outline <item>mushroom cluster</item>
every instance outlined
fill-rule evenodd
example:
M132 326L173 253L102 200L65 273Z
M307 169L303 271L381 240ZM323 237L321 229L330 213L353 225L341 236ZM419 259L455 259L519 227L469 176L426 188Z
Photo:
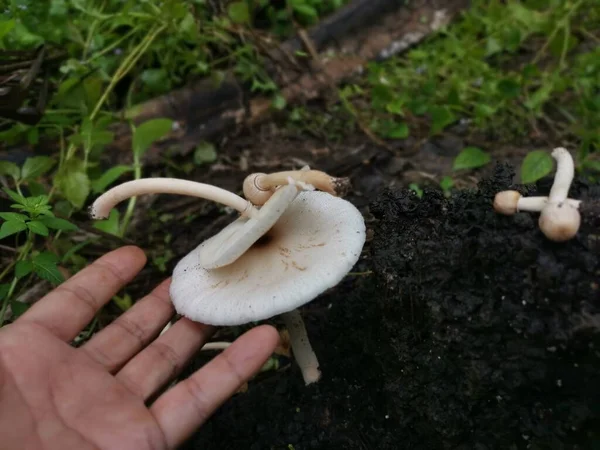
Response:
M203 242L179 261L173 272L170 295L176 311L191 320L217 326L241 325L281 315L290 335L292 350L307 385L320 379L319 363L309 341L299 308L341 281L359 259L366 237L365 221L356 207L340 197L349 187L348 179L332 177L325 173L304 167L303 170L249 175L242 186L246 199L218 187L193 181L165 178L138 179L116 186L99 197L90 208L90 216L95 219L107 218L111 209L125 199L143 194L167 193L194 196L221 203L238 211L241 215L215 235Z
M574 163L571 154L564 148L555 148L551 155L556 161L557 167L553 185L548 196L532 197L522 197L519 192L512 190L503 191L496 194L493 205L496 212L507 215L512 215L521 211L541 212L538 223L541 230L548 239L558 242L563 242L573 238L578 232L581 221L579 209L581 201L568 198L569 190L574 177Z

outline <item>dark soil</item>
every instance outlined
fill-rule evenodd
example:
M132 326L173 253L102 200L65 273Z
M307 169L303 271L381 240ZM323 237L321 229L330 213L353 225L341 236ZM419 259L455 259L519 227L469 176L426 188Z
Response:
M377 221L368 223L374 234L355 270L372 274L352 275L303 309L308 330L324 375L319 383L305 387L297 367L264 375L251 382L248 389L225 404L183 449L513 449L600 449L600 320L598 224L585 221L577 238L561 245L547 241L537 227L537 217L523 212L513 217L499 216L490 208L494 193L511 185L513 172L506 166L499 165L492 177L480 182L477 188L460 191L447 200L439 191L426 189L422 200L407 189L381 189L368 208ZM577 181L571 196L584 199L596 198L600 189ZM549 192L547 180L538 184L539 193Z

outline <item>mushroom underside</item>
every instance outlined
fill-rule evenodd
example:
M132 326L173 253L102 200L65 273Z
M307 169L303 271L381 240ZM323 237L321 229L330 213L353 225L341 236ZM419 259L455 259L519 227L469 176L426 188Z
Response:
M202 244L182 259L174 270L170 291L172 300L177 312L195 321L218 326L232 326L265 319L297 308L310 301L327 289L336 285L357 262L365 241L365 224L361 213L349 202L322 192L301 192L279 218L273 227L256 240L248 249L232 263L216 269L206 269L198 262L198 254L204 248Z

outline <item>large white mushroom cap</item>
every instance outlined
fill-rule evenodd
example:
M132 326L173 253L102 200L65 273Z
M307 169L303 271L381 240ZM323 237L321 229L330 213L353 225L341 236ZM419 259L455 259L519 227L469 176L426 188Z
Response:
M245 252L272 227L298 194L298 188L292 184L279 187L259 211L257 216L252 218L240 217L214 236L205 241L197 247L194 253L200 266L206 269L215 269L232 263Z
M215 269L206 269L200 264L198 253L207 246L202 244L182 259L174 269L170 291L172 300L177 312L195 321L218 326L239 325L272 317L294 309L312 300L327 289L338 284L358 260L366 238L364 219L361 214L350 202L323 192L300 192L268 232L231 264Z

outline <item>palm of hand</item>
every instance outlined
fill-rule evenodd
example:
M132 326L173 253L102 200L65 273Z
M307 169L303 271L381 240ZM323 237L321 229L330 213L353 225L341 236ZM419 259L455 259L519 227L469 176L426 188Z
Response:
M145 260L140 251L129 247L108 254L41 300L13 324L0 330L0 447L31 449L158 449L175 448L209 417L212 412L261 366L276 345L278 335L271 327L258 327L247 333L205 367L163 394L149 407L146 403L180 371L184 364L205 341L211 328L182 318L165 334L155 337L173 313L165 283L81 347L75 348L67 344L91 318L96 310L137 273ZM73 322L65 323L65 311L69 311Z

